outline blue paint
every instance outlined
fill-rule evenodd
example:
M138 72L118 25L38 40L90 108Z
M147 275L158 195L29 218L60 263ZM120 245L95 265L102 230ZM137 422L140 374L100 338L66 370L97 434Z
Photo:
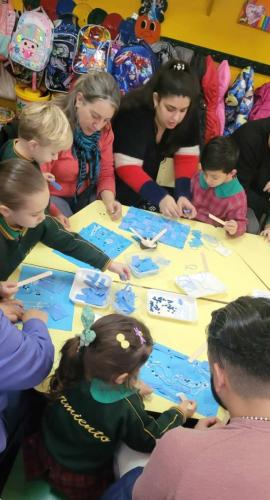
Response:
M74 278L74 274L62 271L53 271L52 275L39 281L21 287L16 295L17 299L22 300L26 309L35 307L39 309L44 310L48 313L48 328L62 330L71 331L73 322L74 306L69 299L69 294ZM20 280L24 280L31 277L48 270L47 268L32 267L23 265L20 275Z
M131 227L136 230L145 238L153 238L157 233L166 228L167 232L161 237L160 242L176 248L183 249L190 231L189 225L178 222L137 208L131 207L123 218L119 228L129 231L130 226Z
M205 361L201 362L196 360L190 364L187 356L181 353L168 348L160 344L155 344L152 352L147 362L141 370L140 375L141 379L152 387L155 393L170 400L175 403L179 403L179 399L175 394L182 392L190 399L196 400L198 405L197 411L201 414L206 416L217 415L218 406L211 393L209 364Z
M120 313L126 314L130 314L134 312L135 310L135 301L136 297L131 285L126 285L125 287L115 293L114 303L113 305L115 310L119 312Z
M93 275L87 275L84 281L86 287L81 289L80 293L76 294L76 299L83 301L87 304L94 306L100 307L104 307L107 305L109 297L110 287L106 283L106 278L100 278L100 273L96 273Z
M82 229L79 233L85 240L91 243L96 246L112 259L114 259L129 247L132 243L131 241L121 235L116 233L97 223L91 223L90 225ZM86 264L70 256L62 254L61 252L54 250L55 253L76 265L81 268L85 268ZM89 266L89 268L94 269L93 266Z

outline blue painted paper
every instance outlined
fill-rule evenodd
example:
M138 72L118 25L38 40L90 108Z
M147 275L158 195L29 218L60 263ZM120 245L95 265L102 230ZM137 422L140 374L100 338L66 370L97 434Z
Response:
M130 226L145 238L152 238L162 230L166 228L167 232L160 238L160 242L176 248L183 249L190 232L190 226L173 220L167 219L166 218L138 208L131 207L123 218L119 228L129 231Z
M82 229L79 233L85 240L93 244L107 255L112 259L114 259L128 248L133 242L123 236L112 231L101 225L97 223L91 223L90 225ZM55 253L76 265L81 268L90 267L88 268L94 269L94 267L89 265L74 258L70 256L64 254L54 249L54 253Z
M209 365L207 361L200 361L196 360L190 363L187 356L160 344L155 344L152 352L147 362L141 370L140 375L143 381L150 385L153 389L155 393L170 400L175 403L179 403L181 399L175 394L182 392L186 395L188 399L194 399L197 403L197 411L201 414L207 416L217 415L218 405L212 395L210 383L210 376Z
M72 330L74 310L74 305L69 299L69 294L74 278L74 274L62 271L52 270L52 275L39 281L21 287L16 295L17 299L22 300L26 309L33 308L37 308L48 312L48 328L68 331ZM20 275L20 280L24 280L48 270L47 268L34 267L23 265Z

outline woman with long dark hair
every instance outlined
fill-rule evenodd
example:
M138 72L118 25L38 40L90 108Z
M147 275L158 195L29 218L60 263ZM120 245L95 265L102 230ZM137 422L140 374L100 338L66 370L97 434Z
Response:
M190 196L190 179L196 171L199 157L199 124L197 110L197 105L199 93L199 82L186 63L176 60L171 60L160 68L153 76L146 85L128 94L122 98L120 109L113 122L113 128L115 137L114 146L114 159L117 175L117 198L121 203L159 211L167 216L176 217L193 213L194 209L189 200ZM160 162L167 157L173 157L175 177L175 189L173 195L165 188L156 183Z

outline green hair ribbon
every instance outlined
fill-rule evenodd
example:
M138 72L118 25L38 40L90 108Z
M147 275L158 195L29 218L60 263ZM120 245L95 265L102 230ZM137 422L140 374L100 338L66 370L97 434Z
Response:
M91 307L87 306L83 308L81 316L81 320L84 328L80 336L80 341L79 348L82 347L86 347L90 345L90 344L95 341L96 335L95 331L91 329L91 327L95 320L95 315Z

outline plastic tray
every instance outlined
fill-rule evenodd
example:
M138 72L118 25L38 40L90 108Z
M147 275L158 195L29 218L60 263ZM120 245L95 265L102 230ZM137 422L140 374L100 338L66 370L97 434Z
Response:
M152 315L176 320L189 322L193 322L197 321L198 317L197 305L196 300L192 297L187 296L169 292L164 292L159 290L149 289L147 295L147 309L148 313Z
M90 306L102 309L107 307L111 300L111 293L112 279L107 275L97 270L85 269L79 269L76 273L74 279L70 292L69 297L72 302L83 305L90 305ZM102 283L102 279L108 288L105 298L101 305L98 305L93 302L87 300L87 297L84 298L79 296L83 295L83 289L93 289L84 282L89 278L93 278L96 277L97 279L96 281L97 285Z
M224 284L210 272L200 272L202 273L187 274L175 277L175 281L176 285L183 290L184 290L187 295L195 298L202 297L219 294L226 292L226 288Z
M149 275L154 275L160 272L164 266L168 265L170 262L163 257L155 254L155 256L148 254L143 251L140 253L134 253L126 257L127 263L133 275L138 278L142 278ZM149 270L142 271L134 265L134 259L140 260L141 265L143 262L152 266L152 269L147 269Z

